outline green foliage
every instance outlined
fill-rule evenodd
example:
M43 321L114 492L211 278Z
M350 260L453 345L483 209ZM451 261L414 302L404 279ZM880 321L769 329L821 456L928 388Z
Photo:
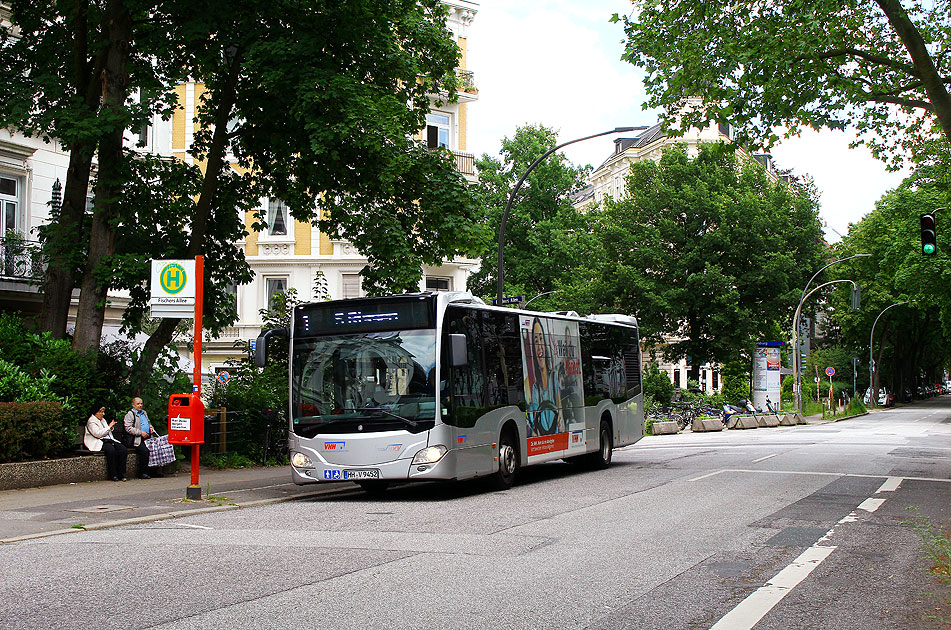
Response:
M816 200L808 190L795 193L784 184L771 182L758 162L741 162L730 144L701 144L696 157L691 158L682 144L666 150L659 163L648 160L631 165L626 198L606 203L605 209L591 213L598 249L586 253L582 267L572 274L575 281L569 292L579 310L633 313L638 318L646 342L663 345L666 358L673 360L689 356L691 365L728 362L750 352L753 340L775 332L777 323L795 308L809 269L817 268L822 252Z
M74 424L64 411L60 402L48 402L0 403L0 462L7 462L34 459L42 459L57 455L68 449L75 441Z
M930 520L922 516L919 508L912 506L907 508L915 514L913 520L903 522L902 525L909 525L919 534L921 541L918 549L929 561L929 572L942 584L951 586L951 528L938 526Z
M19 318L12 314L0 313L0 355L9 359L0 361L0 401L44 400L61 402L64 418L74 426L85 424L93 404L106 405L107 418L119 421L131 407L131 399L135 395L131 380L131 369L138 352L130 342L117 341L104 345L96 355L72 351L70 340L56 340L48 333L33 333L24 329ZM169 394L191 390L189 378L178 366L176 352L167 348L160 356L154 372L150 374L141 393L146 411L158 428L163 429Z
M202 453L200 457L201 465L217 470L230 469L250 468L256 466L255 462L246 456L238 453L228 453L224 454L210 453Z
M698 3L693 0L635 0L635 10L628 16L612 18L623 23L627 38L624 59L645 70L645 86L650 97L645 106L666 108L671 122L682 116L684 127L728 123L736 130L738 142L768 147L778 139L776 128L785 128L787 138L803 127L840 129L855 126L877 155L895 148L894 156L943 132L943 145L951 138L951 97L941 86L951 70L947 56L941 53L951 44L951 17L946 3L810 1L747 4L723 0Z
M230 379L226 385L215 381L209 391L209 398L205 408L227 408L228 451L260 460L264 450L265 437L269 436L270 443L282 450L286 444L288 432L287 410L289 405L288 376L288 351L286 339L276 339L269 346L267 365L262 368L256 367L250 348L242 359L228 361ZM289 325L294 306L299 302L294 289L275 294L272 299L272 308L260 311L265 328L285 327Z
M938 210L938 253L933 256L920 255L919 214L951 206L947 185L951 172L951 162L935 161L924 163L899 187L883 196L874 210L852 227L835 252L838 258L866 252L871 257L853 259L831 268L837 276L855 280L863 289L861 311L849 309L849 292L845 289L834 290L827 299L837 336L833 341L862 359L859 381L863 389L867 383L869 339L874 324L873 350L880 385L896 392L922 384L939 382L951 361L951 264L947 243L947 215Z
M586 216L573 208L568 195L584 187L590 167L573 167L563 155L555 153L549 156L530 173L513 203L506 225L504 240L505 295L523 295L527 301L542 293L560 289L591 249L589 221ZM496 274L499 231L502 217L510 192L532 163L558 144L555 130L539 125L518 127L513 138L503 138L499 159L484 154L476 163L479 174L479 197L485 225L492 237L481 242L482 267L469 278L469 289L486 298L494 298L497 290ZM530 307L541 310L568 308L563 291L539 298Z
M645 399L649 398L657 404L662 405L669 405L674 392L674 387L668 376L665 372L661 372L656 363L649 363L643 371L642 378L644 395Z
M748 400L751 398L750 381L750 364L746 361L731 361L723 364L721 371L722 384L721 395L724 400L734 403L744 399Z

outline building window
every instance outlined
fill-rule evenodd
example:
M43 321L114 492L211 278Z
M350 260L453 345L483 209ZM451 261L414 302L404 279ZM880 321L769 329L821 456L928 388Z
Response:
M10 231L18 231L19 226L21 183L19 178L4 176L0 176L0 236Z
M450 144L450 117L448 114L436 113L427 114L427 125L426 132L427 146L432 149L442 147L449 148Z
M718 390L719 386L719 376L718 372L714 370L712 373L712 388L714 391Z
M276 307L275 298L277 294L286 292L288 287L288 277L269 277L265 279L266 285L265 285L267 297L268 309L272 310Z
M673 380L675 388L681 388L681 375L680 370L675 368L673 372L674 379Z
M268 200L268 212L267 217L268 229L268 235L273 236L287 236L287 209L285 204L282 200L273 198Z
M426 276L425 287L427 291L452 291L452 279L448 277L438 277Z
M361 297L362 291L360 275L358 274L342 274L342 298L345 299L356 298Z

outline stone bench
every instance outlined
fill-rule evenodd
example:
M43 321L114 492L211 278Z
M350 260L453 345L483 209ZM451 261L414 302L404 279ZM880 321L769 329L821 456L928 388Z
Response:
M661 421L657 422L653 422L651 430L653 435L671 434L675 434L679 432L679 426L677 422L673 421Z

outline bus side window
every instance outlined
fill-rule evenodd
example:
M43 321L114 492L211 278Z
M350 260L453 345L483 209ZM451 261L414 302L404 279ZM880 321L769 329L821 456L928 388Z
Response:
M482 316L482 327L486 368L486 383L487 405L496 406L524 402L524 389L522 369L522 358L517 316L488 311L483 311Z
M468 365L459 367L450 368L451 424L462 427L472 427L484 407L483 345L478 324L479 313L473 310L460 308L448 308L446 314L445 334L464 334L467 339Z

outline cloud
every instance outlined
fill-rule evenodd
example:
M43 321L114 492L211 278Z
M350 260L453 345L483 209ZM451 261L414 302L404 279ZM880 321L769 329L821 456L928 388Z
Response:
M479 101L469 107L468 149L477 154L497 155L502 137L512 137L518 125L541 124L559 131L559 140L565 141L620 126L651 124L657 117L640 109L645 99L640 71L620 59L623 50L621 25L608 23L612 13L631 7L626 0L598 0L585 3L518 3L519 8L508 9L493 4L482 6L471 28L469 42L469 67L475 71L480 94ZM612 139L608 137L573 146L565 152L572 161L598 164L613 151Z

